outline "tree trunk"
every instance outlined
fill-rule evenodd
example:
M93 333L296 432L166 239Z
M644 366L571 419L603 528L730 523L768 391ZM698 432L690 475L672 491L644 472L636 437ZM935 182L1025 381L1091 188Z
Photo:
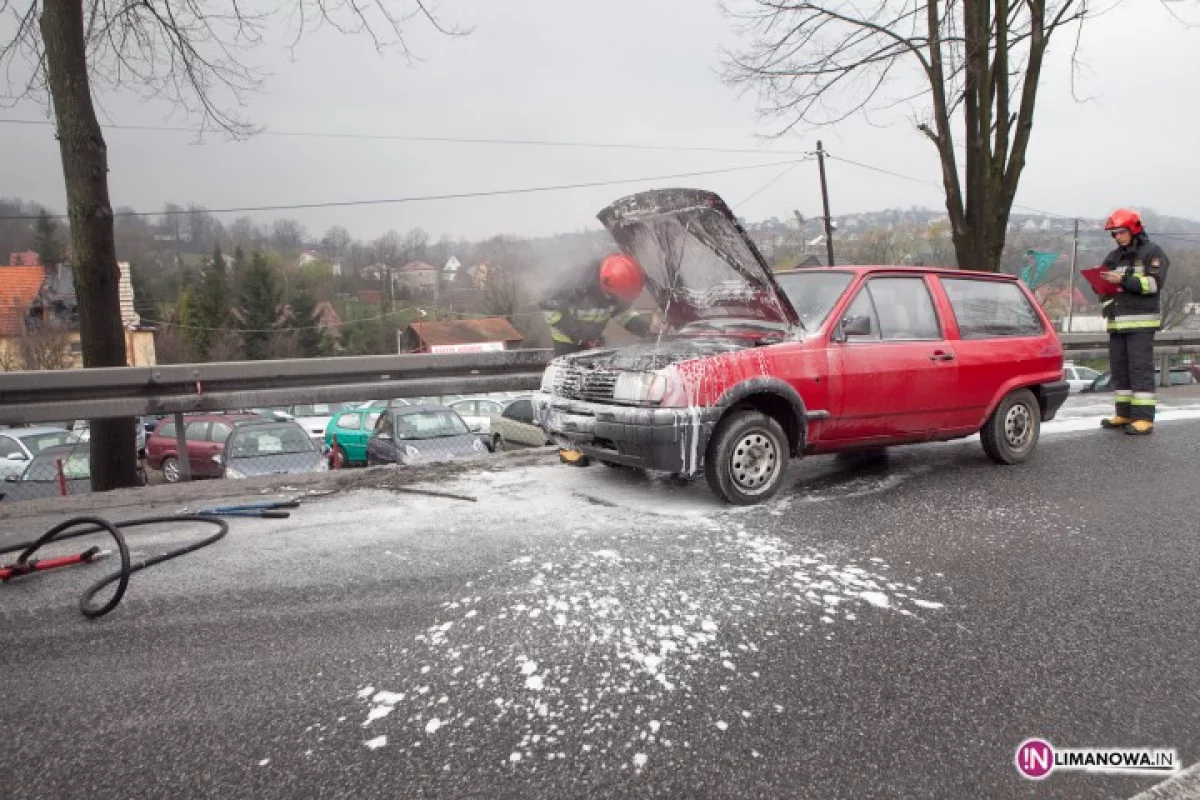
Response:
M40 22L49 87L54 107L64 175L71 232L72 260L78 307L84 368L127 366L125 338L120 312L119 273L115 250L113 218L108 193L106 147L92 101L86 58L83 0L44 0ZM133 418L92 420L90 437L92 489L98 491L137 485L136 427Z

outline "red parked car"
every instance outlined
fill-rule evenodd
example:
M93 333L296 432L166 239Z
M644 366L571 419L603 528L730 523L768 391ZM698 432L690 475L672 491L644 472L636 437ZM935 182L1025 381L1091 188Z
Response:
M668 320L671 334L623 348L593 350L557 358L548 367L534 402L536 420L559 443L604 463L693 475L703 472L712 490L731 504L750 504L767 499L780 489L789 458L981 435L984 450L995 461L1013 465L1033 456L1042 421L1052 419L1069 393L1063 377L1063 349L1054 330L1026 287L1011 276L946 269L877 266L809 269L773 274L730 210L716 194L695 190L660 190L631 196L602 211L599 217L624 251L637 258L646 273L647 288Z
M185 416L185 433L191 478L220 477L223 469L213 461L213 456L223 454L226 440L237 425L264 420L262 416L251 414L208 414ZM176 435L176 426L173 419L168 418L161 421L147 439L146 448L148 465L154 469L161 469L167 482L174 483L180 479L179 456Z

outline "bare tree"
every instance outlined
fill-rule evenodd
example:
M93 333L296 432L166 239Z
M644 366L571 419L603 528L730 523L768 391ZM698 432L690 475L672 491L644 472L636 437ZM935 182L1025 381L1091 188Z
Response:
M1083 23L1092 13L1087 0L865 0L861 2L787 2L783 0L748 0L725 10L752 30L754 39L745 51L730 56L725 77L733 84L757 89L767 114L785 120L780 135L804 123L820 126L837 123L853 115L905 107L917 110L917 129L927 137L937 151L958 266L997 271L1010 212L1025 163L1045 54L1052 40L1074 30L1076 47ZM959 147L965 154L964 170L959 168Z
M520 287L520 276L530 262L530 253L527 244L509 237L497 236L482 243L477 252L477 256L486 267L486 272L480 282L480 290L484 309L489 315L510 317L514 316L521 298Z
M9 83L0 98L50 97L66 185L84 367L125 366L126 356L119 301L119 279L108 180L107 148L92 99L102 89L124 89L171 102L199 118L201 131L219 130L238 137L253 133L252 127L232 113L260 83L260 75L242 59L246 51L262 43L265 28L280 11L290 15L296 39L309 30L326 24L342 32L368 34L378 50L393 45L409 56L403 33L415 16L423 16L438 29L448 33L427 8L427 0L365 0L361 3L332 0L292 0L277 6L269 0L13 0L0 0L0 14L10 14L15 23L11 34L0 39L0 68ZM133 418L92 421L92 488L97 491L138 484Z
M351 244L353 243L353 239L349 231L344 226L334 226L329 228L322 240L322 244L326 249L327 253L338 258L344 257L347 253Z

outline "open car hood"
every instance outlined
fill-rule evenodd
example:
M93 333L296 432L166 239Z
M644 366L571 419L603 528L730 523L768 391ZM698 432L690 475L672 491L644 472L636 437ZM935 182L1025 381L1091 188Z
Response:
M713 192L691 189L665 189L638 193L617 201L596 215L625 252L638 260L646 274L647 287L672 326L678 328L694 321L743 318L794 326L799 323L796 312L772 276L770 268L724 201Z

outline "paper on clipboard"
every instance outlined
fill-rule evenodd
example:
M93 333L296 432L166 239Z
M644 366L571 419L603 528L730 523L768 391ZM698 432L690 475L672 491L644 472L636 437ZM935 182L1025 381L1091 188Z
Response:
M1120 289L1120 284L1109 283L1100 275L1105 270L1101 265L1093 268L1082 270L1081 274L1087 281L1095 293L1099 295L1111 295L1119 293Z

